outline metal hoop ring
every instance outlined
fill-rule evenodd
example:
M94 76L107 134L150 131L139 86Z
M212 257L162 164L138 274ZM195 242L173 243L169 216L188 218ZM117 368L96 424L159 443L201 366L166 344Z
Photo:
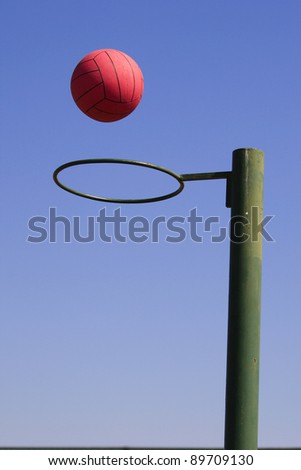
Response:
M62 189L78 196L98 201L123 204L144 203L157 202L171 198L179 194L184 188L184 182L181 175L179 175L166 168L151 163L122 159L80 159L82 160L71 161L60 166L53 172L53 180ZM63 184L58 178L59 173L68 168L80 165L91 164L100 164L103 163L126 164L145 167L159 171L169 175L178 181L179 187L174 191L161 196L141 199L118 199L108 198L90 194L80 192Z

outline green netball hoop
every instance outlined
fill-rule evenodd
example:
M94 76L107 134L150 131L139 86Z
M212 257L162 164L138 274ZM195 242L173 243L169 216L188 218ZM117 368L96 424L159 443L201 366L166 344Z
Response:
M78 196L94 200L108 203L129 204L135 204L155 202L165 200L173 197L180 193L184 188L184 184L180 176L173 172L165 168L149 163L131 160L121 159L87 159L83 160L78 160L63 164L54 171L53 178L57 185L66 191ZM112 164L131 165L143 167L165 173L178 182L179 186L175 191L156 197L149 198L129 199L111 198L103 196L84 193L65 185L58 179L58 175L64 170L68 168L80 165L103 164L108 164L106 163Z
M178 174L157 165L138 161L117 159L95 159L79 160L64 164L55 170L53 177L56 184L66 191L81 197L109 203L128 204L158 202L174 197L183 191L185 182L191 181L215 179L225 179L227 183L226 188L226 206L231 209L229 302L226 389L225 424L225 449L242 450L257 449L258 439L259 360L262 253L263 190L264 156L262 151L251 148L234 150L232 157L232 171L209 173ZM87 194L66 186L57 178L64 169L79 165L102 164L105 163L141 166L165 173L177 181L178 187L175 191L154 197L141 199L114 199L99 195ZM252 216L255 207L257 216L253 221Z
M58 186L68 192L78 196L94 200L108 203L129 204L136 204L157 202L169 199L179 194L184 190L184 181L190 181L212 179L225 179L229 180L231 172L202 173L192 174L178 174L170 170L160 166L150 163L132 160L122 159L80 159L82 160L71 161L60 166L53 172L53 179ZM178 182L178 187L175 191L154 197L148 198L123 199L117 198L111 198L103 196L84 193L73 188L69 187L61 182L58 177L60 173L69 168L81 165L102 164L108 164L106 163L113 164L130 165L138 166L165 173Z

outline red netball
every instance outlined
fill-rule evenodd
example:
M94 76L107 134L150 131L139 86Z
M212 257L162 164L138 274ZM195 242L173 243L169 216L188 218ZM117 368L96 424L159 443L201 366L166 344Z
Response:
M119 120L127 116L135 110L142 97L144 86L144 81L142 73L136 62L129 56L121 51L110 49L101 49L93 52L85 56L77 65L72 75L71 82L71 92L74 100L79 109L92 119L103 122L111 122Z

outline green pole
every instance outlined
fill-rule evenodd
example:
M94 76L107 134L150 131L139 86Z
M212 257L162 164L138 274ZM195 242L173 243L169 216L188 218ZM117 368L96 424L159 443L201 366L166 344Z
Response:
M261 150L252 149L238 149L233 152L232 170L230 184L231 226L230 239L230 269L227 368L226 391L225 436L225 449L257 449L258 441L258 406L259 382L260 317L261 283L262 259L262 243L263 191L264 155Z

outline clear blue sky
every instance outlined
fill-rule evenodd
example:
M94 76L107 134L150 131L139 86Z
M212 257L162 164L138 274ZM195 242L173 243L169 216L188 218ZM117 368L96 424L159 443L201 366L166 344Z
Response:
M264 242L260 392L259 446L301 446L300 367L300 258L301 84L300 31L301 8L300 1L242 0L155 0L11 1L1 5L1 128L1 308L0 361L1 367L0 446L185 446L190 447L223 446L229 242L211 243L211 234L202 232L203 243L187 238L180 243L167 243L161 230L159 242L105 242L97 238L92 243L64 242L63 225L57 226L57 242L29 243L28 236L38 236L27 227L33 215L49 219L49 208L56 208L57 215L80 218L82 235L87 228L88 217L97 217L104 207L110 216L117 207L75 197L54 186L51 173L59 165L73 159L98 157L125 158L154 162L179 173L231 170L231 152L238 147L258 147L265 151L265 214L276 216L267 227L275 242ZM85 54L104 47L125 51L139 63L145 78L145 94L137 110L127 118L109 125L93 121L80 112L72 100L68 84L74 67ZM122 217L141 216L151 222L158 216L187 217L194 207L201 217L219 216L225 227L230 215L225 206L225 182L188 183L183 193L176 198L148 206L121 206ZM136 192L166 190L150 171ZM115 193L121 187L133 191L134 181L126 188L120 174L106 176ZM73 180L89 191L88 174L77 172Z

